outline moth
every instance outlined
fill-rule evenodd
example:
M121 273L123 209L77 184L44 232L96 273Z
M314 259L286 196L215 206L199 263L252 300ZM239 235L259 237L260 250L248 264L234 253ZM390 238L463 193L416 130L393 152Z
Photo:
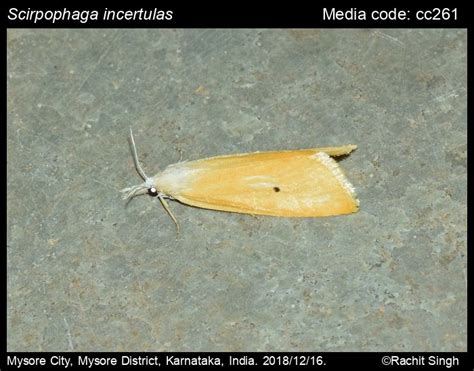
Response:
M136 170L142 179L143 183L123 189L124 199L129 200L136 196L146 194L158 198L176 225L179 234L179 225L166 200L175 200L181 203L201 208L239 213L285 217L321 217L355 213L360 207L354 189L333 157L348 155L358 147L355 145L279 151L249 153L219 156L192 161L185 161L170 165L152 177L147 176L139 161L132 130L130 129L129 140L133 159Z

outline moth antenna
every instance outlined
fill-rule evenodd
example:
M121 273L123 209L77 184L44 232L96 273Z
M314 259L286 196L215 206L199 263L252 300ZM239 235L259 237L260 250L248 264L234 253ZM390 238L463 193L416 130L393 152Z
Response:
M177 230L177 235L179 235L180 229L179 225L176 219L172 213L170 209L168 204L162 195L158 195L158 197L160 200L163 206L171 218L174 222L176 226Z
M135 167L138 173L142 178L145 182L149 178L145 173L139 162L138 156L134 139L132 129L130 126L130 135L129 140Z

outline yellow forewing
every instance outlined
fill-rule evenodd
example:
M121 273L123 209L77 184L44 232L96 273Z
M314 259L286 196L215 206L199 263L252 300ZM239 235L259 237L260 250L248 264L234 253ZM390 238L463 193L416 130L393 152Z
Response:
M265 152L215 157L171 165L164 171L153 178L156 186L160 191L186 204L204 208L233 212L290 217L317 217L352 213L358 210L358 203L352 186L347 180L336 162L329 156L338 156L350 153L357 146L348 146L276 152Z

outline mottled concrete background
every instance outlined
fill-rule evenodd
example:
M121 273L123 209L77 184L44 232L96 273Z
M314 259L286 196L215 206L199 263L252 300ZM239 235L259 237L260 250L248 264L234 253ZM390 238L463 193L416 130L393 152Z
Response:
M163 351L167 350L264 351L466 351L466 30L72 30L9 30L8 35L8 351ZM175 241L175 227L156 199L138 197L126 207L117 190L138 183L126 139L131 125L134 129L140 156L150 174L182 159L255 151L355 144L360 148L340 163L358 191L362 209L355 215L317 219L258 217L203 210L172 203L171 208L181 223L182 235Z

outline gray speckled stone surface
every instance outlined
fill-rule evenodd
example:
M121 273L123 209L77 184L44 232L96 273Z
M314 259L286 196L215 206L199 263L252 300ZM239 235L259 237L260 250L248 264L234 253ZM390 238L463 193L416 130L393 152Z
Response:
M265 350L378 351L466 351L466 30L8 30L8 350L13 351ZM182 159L196 159L214 155L356 143L360 148L340 163L359 193L361 212L350 216L315 219L291 219L230 214L170 204L183 229L179 239L175 241L175 226L154 198L137 197L126 208L118 189L138 183L127 143L128 127L133 126L141 159L150 173Z

